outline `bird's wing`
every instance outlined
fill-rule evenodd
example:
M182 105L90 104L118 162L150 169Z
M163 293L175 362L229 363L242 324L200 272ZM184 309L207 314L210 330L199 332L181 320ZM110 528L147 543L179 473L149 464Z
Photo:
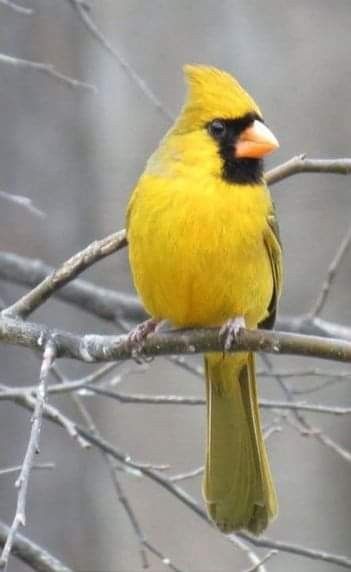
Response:
M282 248L280 238L279 228L274 206L273 204L272 209L267 218L267 228L264 237L264 242L271 265L273 281L273 290L271 300L267 312L267 316L259 325L260 328L270 329L273 328L276 316L279 297L281 292L283 275L282 260Z

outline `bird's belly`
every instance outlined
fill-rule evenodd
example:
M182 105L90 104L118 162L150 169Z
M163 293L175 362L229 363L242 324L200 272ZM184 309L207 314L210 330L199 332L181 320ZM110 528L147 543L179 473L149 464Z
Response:
M132 220L129 232L130 260L136 287L148 312L154 317L168 320L176 326L206 326L223 324L228 318L243 315L248 326L254 326L265 317L272 294L273 284L270 264L263 240L263 227L265 223L262 214L240 214L221 217L217 216L211 217L208 212L202 216L193 209L191 213L191 220L185 220L179 207L176 217L157 217L148 225L144 219L143 235L140 234L141 225L136 225L139 233L134 235Z
M189 260L179 260L179 264L175 263L174 268L154 266L155 284L151 287L148 280L141 279L137 285L139 291L150 314L156 317L168 320L176 326L207 326L223 324L227 319L237 316L244 316L248 325L255 325L264 318L272 295L272 278L263 251L261 257L257 255L256 260L242 261L233 259L230 268L220 265L222 259L219 252L218 259L213 260L209 259L201 269ZM182 269L177 271L177 267Z

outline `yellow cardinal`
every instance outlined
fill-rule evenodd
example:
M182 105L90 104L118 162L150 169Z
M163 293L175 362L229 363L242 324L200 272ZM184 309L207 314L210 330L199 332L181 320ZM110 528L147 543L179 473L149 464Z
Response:
M185 69L189 92L181 113L150 159L131 197L127 218L130 263L136 288L152 319L135 329L132 339L141 341L162 320L168 320L176 327L221 326L228 350L240 328L273 327L281 286L282 266L277 224L273 205L263 177L262 157L278 147L278 141L264 123L258 106L230 74L212 67L187 65ZM258 535L277 513L277 501L260 424L255 377L254 355L250 353L214 354L204 356L207 386L207 448L203 492L209 514L219 528L226 533L243 528Z

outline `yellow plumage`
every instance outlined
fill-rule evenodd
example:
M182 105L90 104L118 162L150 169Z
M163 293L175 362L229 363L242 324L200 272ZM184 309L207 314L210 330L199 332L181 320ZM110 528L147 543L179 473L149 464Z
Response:
M261 117L260 110L251 98L228 73L203 66L186 66L185 71L190 89L186 103L179 117L151 158L132 195L128 209L128 234L130 263L136 288L149 314L156 319L168 319L175 326L219 326L235 316L243 316L248 327L254 327L274 312L280 288L281 267L279 242L274 231L274 212L268 190L263 182L252 184L236 184L223 178L223 160L206 127L209 122L217 118L228 120L238 119L251 113ZM260 428L254 373L253 357L246 354L221 355L211 354L206 359L209 428L204 493L210 514L224 532L244 527L258 534L277 511L276 499Z

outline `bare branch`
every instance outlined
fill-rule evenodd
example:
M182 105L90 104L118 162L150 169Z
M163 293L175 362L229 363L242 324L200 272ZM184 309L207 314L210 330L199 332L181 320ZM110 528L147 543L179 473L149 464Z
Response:
M333 563L346 568L351 568L351 558L344 556L332 554L321 550L310 549L301 545L292 544L277 540L273 540L264 536L254 537L246 533L238 533L236 536L245 540L258 547L264 547L269 549L273 549L295 554L309 558L323 561ZM178 486L171 482L169 478L152 469L134 465L133 463L133 468L139 468L140 472L155 482L179 500L196 514L203 520L213 526L206 513L190 495ZM101 448L113 457L125 464L129 464L128 456L117 449L101 438L98 439L81 428L78 429L84 437L97 447ZM226 536L227 540L233 542L232 536Z
M6 54L0 53L0 62L11 65L22 70L33 70L44 74L57 80L71 88L80 88L96 93L96 88L92 85L80 81L65 75L58 71L56 69L54 65L17 58Z
M332 406L328 406L319 404L311 404L304 402L296 401L292 402L284 401L277 401L264 399L260 399L260 406L267 409L293 410L300 411L307 411L317 413L322 413L336 415L346 415L351 414L351 407Z
M105 320L115 322L120 318L134 322L138 322L146 319L146 314L136 297L98 286L87 281L78 279L66 284L64 288L54 292L54 296L64 301ZM37 286L55 272L55 269L39 260L23 257L13 253L0 252L0 278L4 280L33 288Z
M265 563L273 556L277 554L278 554L278 550L270 550L259 562L248 569L247 568L245 572L259 572L260 567Z
M326 278L323 284L320 292L310 312L310 317L312 319L320 315L324 308L328 298L330 291L332 285L336 277L339 268L343 260L349 249L351 242L351 225L347 231L345 235L340 243L333 259L328 269Z
M132 469L131 474L143 474L158 484L179 500L203 520L212 525L208 518L206 513L188 493L173 483L170 478L163 475L160 471L149 464L145 464L135 461L128 455L110 444L101 437L94 436L91 432L77 425L77 430L83 438L118 461ZM253 537L244 533L239 533L238 536L256 546L274 549L336 564L347 568L351 568L351 560L347 557L333 554L320 550L311 549L303 546L270 539L265 537ZM59 425L61 424L59 420L50 417L49 420ZM229 541L233 541L230 537L226 537Z
M117 475L117 467L115 466L112 458L104 453L104 455L118 500L121 504L128 518L135 535L140 546L139 550L141 563L143 568L148 568L149 564L145 548L151 549L148 547L150 546L145 537L138 519L124 490Z
M25 7L18 4L17 4L11 0L0 0L0 5L6 6L7 7L13 10L14 12L25 15L32 15L34 12L34 10L30 8Z
M29 478L33 467L35 454L39 452L40 435L46 396L46 389L49 372L55 358L55 347L52 342L48 342L44 350L40 374L40 380L37 393L30 437L20 473L15 485L18 489L18 495L16 513L8 534L0 559L0 567L6 569L15 536L20 525L25 526L26 522L26 509L27 493L29 482Z
M77 441L82 448L86 448L90 445L81 437L77 431L75 423L73 422L54 406L45 402L43 415L45 418L57 423L63 427L71 438ZM0 400L8 400L22 406L31 411L35 410L35 402L36 404L35 394L37 388L33 386L33 391L26 392L22 390L24 388L19 388L16 390L5 386L1 386L0 396Z
M171 482L177 482L190 479L195 477L203 473L204 468L205 467L201 466L189 471L168 477Z
M55 463L51 463L47 462L49 463L39 463L33 464L32 469L33 470L51 470L55 468ZM10 467L2 469L0 469L0 476L16 473L20 472L23 466L19 465L18 466Z
M73 570L53 556L45 549L36 544L18 532L14 539L12 549L12 554L31 568L37 572L73 572ZM10 528L0 521L0 546L3 547L9 534Z
M177 405L185 405L196 406L205 404L205 398L194 396L169 395L128 394L114 391L85 384L84 379L50 386L47 391L50 394L60 394L80 390L84 387L86 391L83 396L89 396L89 394L98 394L116 400L121 403L126 404ZM287 410L299 410L325 414L330 414L340 416L351 414L351 407L321 405L298 401L292 402L288 401L270 400L261 398L259 402L260 407L268 409ZM27 405L34 403L37 389L35 386L20 388L8 388L0 390L0 401L18 401L25 397ZM62 423L68 431L71 437L77 438L76 426L67 427L67 419L63 417ZM52 413L52 406L46 405L46 410L51 412L51 417L61 416L60 412ZM280 374L275 374L274 377L278 376ZM292 389L291 392L295 393Z
M79 0L68 0L78 15L84 26L101 47L113 58L138 87L141 91L151 102L156 109L168 120L173 120L173 116L166 108L155 94L121 54L111 44L99 29L96 24L92 19L87 11Z
M145 404L158 405L205 405L205 400L201 397L174 395L158 395L136 394L129 394L108 390L104 388L96 387L89 385L86 388L94 394L105 396L116 400L121 403ZM1 392L0 394L0 400L1 398Z
M81 336L31 322L25 322L2 317L0 321L0 341L13 345L17 345L42 351L45 341L54 337L57 351L57 357L66 357L90 363L98 362L119 361L133 358L133 348L127 336L113 336L89 334ZM246 351L305 356L344 362L351 362L351 342L347 340L334 339L262 330L251 330L241 329L236 344L231 351L235 352ZM194 330L178 330L150 335L143 345L143 356L150 357L163 355L182 354L194 355L211 351L223 353L224 347L217 328Z
M347 175L351 173L351 158L325 159L310 159L305 156L307 155L302 154L294 157L286 162L272 169L266 173L265 177L268 184L272 185L284 179L297 174L304 173L319 173L340 174Z
M304 435L310 435L312 436L324 445L331 449L341 457L348 462L351 462L351 453L333 440L320 429L312 426L307 420L298 407L293 411L296 422L295 425L299 432ZM286 380L282 379L279 375L274 375L278 383L283 390L288 400L292 405L296 403L292 389ZM267 355L263 355L262 358L271 372L273 369L271 361ZM289 418L287 420L289 423Z
M112 234L101 240L94 241L84 249L66 261L56 270L44 279L41 283L10 307L3 311L3 314L8 316L25 318L42 304L59 289L72 280L79 274L91 266L99 260L117 251L126 245L126 239L124 231Z
M198 397L175 395L156 395L134 394L128 394L112 391L97 387L87 386L88 389L94 393L102 395L116 400L122 403L133 403L159 405L171 404L174 405L205 405L205 399ZM318 413L324 413L336 415L346 415L351 414L351 407L333 406L329 406L318 404L311 404L304 402L294 402L260 399L259 403L261 407L268 409L297 410L301 410ZM1 393L0 398L1 401Z
M267 572L266 568L262 562L262 559L252 550L251 546L248 546L248 543L241 538L236 534L228 535L228 539L238 548L246 554L248 558L251 562L254 568L256 568L257 572Z
M174 572L182 572L180 569L173 564L169 557L167 557L159 550L152 544L148 541L144 539L143 545L153 554L167 567Z
M41 218L47 216L39 209L33 204L32 200L25 196L5 192L0 190L0 198L4 199L17 205L23 207L33 214Z

